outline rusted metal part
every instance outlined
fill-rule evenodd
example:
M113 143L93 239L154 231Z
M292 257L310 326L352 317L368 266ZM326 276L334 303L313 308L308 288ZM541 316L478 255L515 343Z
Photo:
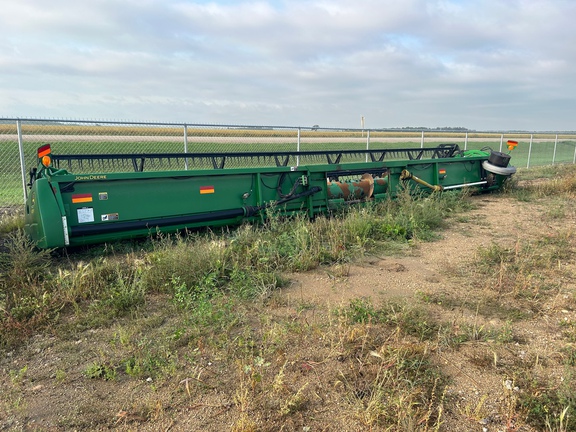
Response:
M359 181L343 182L336 181L328 182L328 198L332 199L339 198L343 198L344 200L361 199L367 199L371 198L374 192L374 179L370 173L364 173Z
M374 178L374 188L373 195L377 195L387 193L389 184L388 177L376 177L378 178Z

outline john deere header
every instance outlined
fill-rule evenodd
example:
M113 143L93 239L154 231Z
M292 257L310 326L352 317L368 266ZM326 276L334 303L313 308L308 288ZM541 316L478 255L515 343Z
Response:
M40 248L56 248L145 236L158 232L171 232L188 228L228 225L265 218L267 208L274 207L276 213L288 215L305 211L310 217L344 206L393 198L402 186L409 185L411 190L436 192L467 187L488 191L497 189L517 170L509 164L510 155L491 151L461 151L456 144L445 144L432 148L292 152L137 154L81 155L55 155L48 144L38 149L38 166L30 172L30 189L25 211L25 230ZM74 164L96 166L103 163L129 165L134 172L99 172L75 174L61 167L73 168ZM145 165L176 160L195 162L201 168L192 170L145 171ZM255 160L261 165L244 168L227 168L226 163L232 159L243 161L245 165Z

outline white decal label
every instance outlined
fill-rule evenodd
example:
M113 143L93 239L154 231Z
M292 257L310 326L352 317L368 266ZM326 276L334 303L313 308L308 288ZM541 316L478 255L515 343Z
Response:
M118 220L119 218L118 213L113 213L111 214L105 214L101 215L101 220L104 221L111 221Z
M69 237L68 233L67 220L66 216L64 216L62 217L63 229L65 244L65 246L68 246L69 244Z
M83 207L85 208L81 208L77 209L78 223L83 223L94 222L94 215L93 208L89 207Z

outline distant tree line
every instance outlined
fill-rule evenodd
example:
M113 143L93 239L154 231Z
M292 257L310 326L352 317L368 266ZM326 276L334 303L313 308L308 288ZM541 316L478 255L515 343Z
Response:
M405 127L399 128L400 130L415 131L427 131L425 130L432 131L453 131L464 132L471 131L467 128L463 127L437 127L433 128L427 127L412 127L408 126L410 127Z

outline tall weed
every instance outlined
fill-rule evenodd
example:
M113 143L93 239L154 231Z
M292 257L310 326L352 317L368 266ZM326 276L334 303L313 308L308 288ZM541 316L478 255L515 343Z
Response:
M53 314L56 308L56 302L53 295L54 287L52 276L50 272L51 260L50 251L36 251L34 244L22 231L18 230L8 235L5 245L8 252L0 252L0 345L9 345L30 334L37 328L43 326Z

